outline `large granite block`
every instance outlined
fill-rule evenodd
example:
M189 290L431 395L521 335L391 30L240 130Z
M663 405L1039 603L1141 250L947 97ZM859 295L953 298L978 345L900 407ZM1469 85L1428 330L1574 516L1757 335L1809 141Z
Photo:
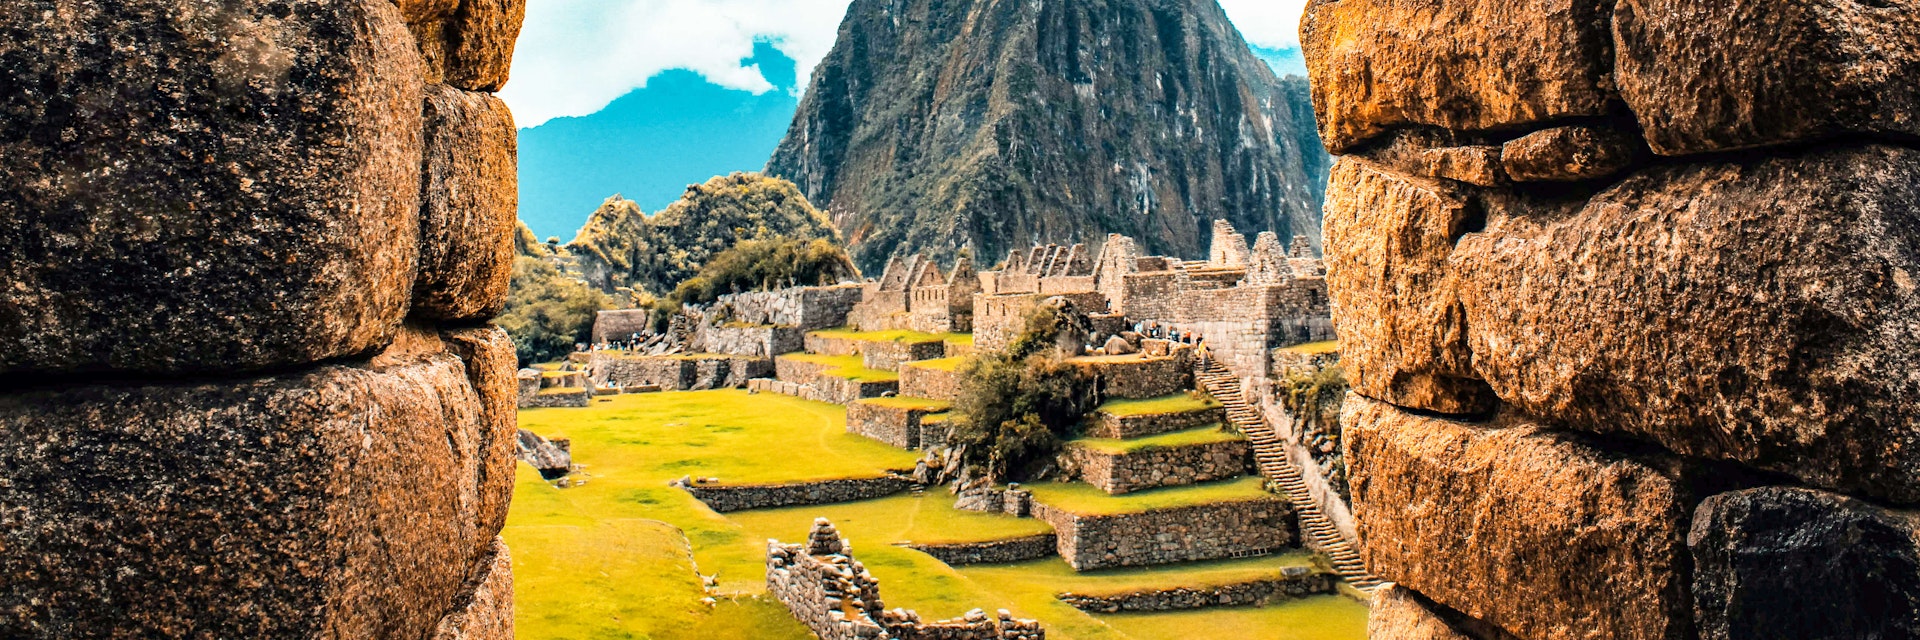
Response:
M1313 103L1327 149L1344 154L1377 136L1399 128L1429 126L1464 131L1511 130L1570 117L1606 115L1612 95L1609 62L1611 43L1609 3L1602 0L1548 0L1520 3L1498 0L1315 0L1308 5L1301 24L1301 41L1312 82Z
M513 640L515 636L513 584L509 551L503 541L497 538L493 541L493 552L490 558L483 560L468 583L469 591L459 597L452 612L441 619L433 635L433 640Z
M1669 458L1630 456L1604 451L1575 438L1520 423L1494 429L1413 414L1351 394L1342 415L1353 505L1363 554L1369 570L1473 618L1491 623L1528 640L1614 639L1619 640L1685 640L1692 629L1686 538L1688 519L1704 493L1695 472Z
M394 348L365 366L330 365L297 374L230 382L65 387L0 395L0 528L0 637L388 638L435 628L498 533L480 524L479 440L484 412L460 360L446 353L432 333L408 332Z
M297 365L377 350L393 335L409 305L419 231L422 65L397 9L387 0L290 0L65 2L26 0L0 13L0 155L0 310L0 372L236 372Z
M1452 182L1404 176L1365 160L1345 156L1335 164L1324 215L1328 288L1350 386L1364 395L1398 405L1454 414L1480 413L1493 407L1493 393L1473 372L1473 353L1468 348L1466 314L1457 293L1460 279L1448 261L1456 238L1470 230L1481 210Z
M1451 255L1450 266L1460 275L1475 369L1505 402L1564 427L1649 440L1682 454L1729 460L1797 476L1810 484L1907 503L1920 502L1920 340L1920 182L1920 151L1888 146L1847 146L1785 156L1656 168L1632 176L1572 207L1519 205L1492 217L1486 232L1468 235Z
M1765 637L1771 640L1858 639L1888 640L1920 637L1920 512L1888 510L1859 500L1803 488L1770 487L1713 496L1698 507L1689 538L1694 560L1693 592L1701 640L1736 640Z
M505 305L513 260L513 235L517 225L518 197L515 126L506 104L496 97L440 85L428 86L425 107L426 125L422 195L419 271L414 290L413 317L435 320L483 320L497 315Z
M1616 7L1617 77L1621 94L1639 119L1654 150L1665 155L1703 153L1853 135L1911 138L1920 134L1920 88L1913 79L1920 74L1920 0L1621 0Z
M468 379L479 400L481 412L477 441L478 461L478 506L476 510L482 531L498 531L504 526L512 497L517 451L519 389L516 351L511 337L499 327L448 330L442 334L450 351L463 361Z
M1374 593L1371 603L1366 636L1371 640L1514 640L1513 636L1489 624L1468 618L1438 605L1418 594L1399 585L1390 585Z

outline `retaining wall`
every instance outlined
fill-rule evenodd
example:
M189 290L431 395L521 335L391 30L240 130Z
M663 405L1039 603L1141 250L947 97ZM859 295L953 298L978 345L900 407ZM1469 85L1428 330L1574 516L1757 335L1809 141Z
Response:
M936 359L945 357L946 347L944 341L936 341L915 342L903 341L869 341L860 343L859 347L862 353L864 366L871 369L896 371L903 363L920 360Z
M632 356L618 352L600 351L593 354L591 368L593 381L602 386L633 387L657 387L663 390L699 390L744 387L750 379L774 374L773 363L761 357L720 355L702 356Z
M873 478L855 478L776 484L746 485L702 485L676 481L672 485L687 491L715 511L722 513L755 509L793 506L831 504L873 499L906 491L912 485L909 479L897 476L885 476Z
M920 366L910 362L900 366L900 395L924 398L949 402L954 401L958 396L959 375L956 371Z
M1144 399L1159 397L1193 389L1191 360L1184 357L1147 357L1110 360L1108 359L1075 359L1068 362L1081 368L1096 379L1102 398Z
M1203 444L1150 449L1120 454L1103 452L1086 446L1070 445L1062 456L1062 466L1073 470L1081 480L1111 494L1120 494L1161 487L1186 485L1237 477L1246 473L1250 466L1250 447L1245 439Z
M930 414L942 412L946 408L912 408L891 406L863 401L855 401L847 406L847 431L905 449L912 450L946 445L944 437L931 441L924 436L920 427L922 418Z
M1224 406L1191 412L1147 414L1122 416L1103 412L1095 412L1088 420L1086 435L1097 438L1128 439L1186 430L1225 422L1226 416Z
M1135 513L1092 515L1075 514L1036 502L1032 507L1033 516L1052 525L1058 538L1057 552L1075 569L1080 571L1123 566L1142 566L1259 555L1290 547L1298 538L1293 505L1279 498L1260 499L1198 505Z
M932 556L949 565L956 566L975 564L1001 564L1028 561L1056 555L1057 541L1055 534L1046 533L1014 539L961 543L929 544L907 544L903 545Z
M1080 610L1093 613L1146 612L1200 609L1204 608L1259 605L1285 598L1300 598L1312 595L1334 593L1336 589L1336 580L1334 576L1304 567L1287 567L1281 577L1200 588L1181 588L1095 595L1060 593L1058 599Z

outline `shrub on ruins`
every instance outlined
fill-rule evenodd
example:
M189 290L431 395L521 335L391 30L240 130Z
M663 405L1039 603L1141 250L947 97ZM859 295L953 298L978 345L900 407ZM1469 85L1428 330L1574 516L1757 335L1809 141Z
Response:
M744 241L716 255L705 264L697 275L682 282L668 295L655 298L647 306L653 310L655 323L659 324L686 305L708 304L725 295L755 291L769 291L795 286L830 285L859 277L859 273L843 247L826 238L807 239L778 237L765 240Z
M513 337L520 365L562 359L574 351L577 345L591 342L593 324L598 311L616 308L612 298L584 282L568 275L545 260L522 256L515 259L507 304L496 322Z
M1340 420L1341 409L1349 388L1343 365L1333 364L1307 372L1302 371L1290 373L1277 383L1277 394L1284 409L1298 421L1303 444L1325 471L1330 483L1344 499L1348 494L1346 463L1341 453L1342 427Z
M714 257L743 242L787 239L839 241L839 235L825 214L814 208L792 182L751 173L737 173L689 187L682 199L650 217L633 202L615 195L594 212L567 250L577 258L586 281L608 293L624 287L658 296L670 295L678 284L695 276Z
M959 377L951 441L965 452L962 462L994 482L1021 479L1045 468L1065 441L1072 438L1085 416L1099 404L1094 386L1078 368L1066 363L1066 358L1079 352L1088 328L1086 318L1076 313L1070 305L1043 304L1028 314L1025 328L1003 353L978 353L958 369Z

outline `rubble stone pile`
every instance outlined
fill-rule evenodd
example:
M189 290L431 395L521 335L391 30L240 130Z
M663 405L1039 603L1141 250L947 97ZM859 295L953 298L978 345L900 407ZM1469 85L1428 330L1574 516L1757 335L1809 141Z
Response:
M503 639L513 637L511 571L498 538L512 490L518 386L512 340L487 322L505 305L517 205L515 128L499 98L524 7L520 0L118 0L106 3L27 0L0 15L0 197L0 469L0 638L146 637Z
M1325 212L1328 282L1352 394L1343 417L1355 515L1369 569L1399 584L1374 607L1374 637L1566 639L1894 638L1920 636L1920 348L1920 89L1920 1L1552 0L1522 5L1486 0L1315 0L1303 20L1302 37L1324 141L1338 155Z

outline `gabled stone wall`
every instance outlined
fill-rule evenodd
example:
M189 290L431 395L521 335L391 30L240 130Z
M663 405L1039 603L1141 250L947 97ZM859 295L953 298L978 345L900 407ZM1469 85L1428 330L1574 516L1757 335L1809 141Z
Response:
M767 554L768 591L821 640L868 640L894 638L902 640L1044 640L1045 631L1036 621L1015 619L1004 609L993 617L977 609L962 618L935 622L923 622L915 612L901 609L887 610L881 598L878 581L851 554L851 547L825 519L819 519L805 544L786 545L769 539Z

